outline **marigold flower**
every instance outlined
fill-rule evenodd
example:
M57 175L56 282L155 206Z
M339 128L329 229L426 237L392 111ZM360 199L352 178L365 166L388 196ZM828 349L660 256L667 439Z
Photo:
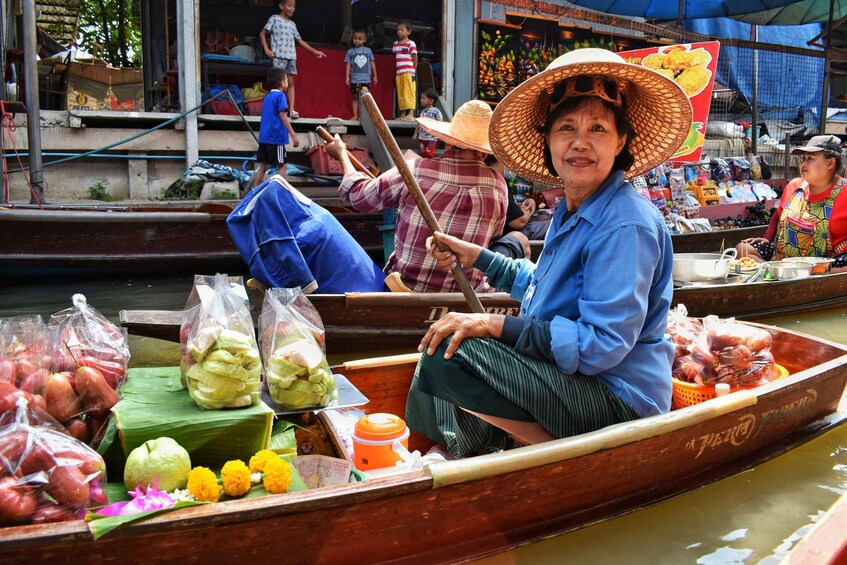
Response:
M220 489L215 474L209 469L205 467L199 466L191 470L188 475L188 479L187 488L190 493L197 501L216 502L220 500Z
M276 459L280 458L275 452L265 449L266 450L261 450L251 457L249 464L250 471L254 473L263 471L268 460Z
M271 459L267 461L264 467L263 485L268 493L275 494L285 493L291 485L291 471L290 464L277 456L275 459Z
M247 493L250 488L250 471L243 461L239 460L226 461L221 471L221 480L224 493L229 496L234 497L238 497Z

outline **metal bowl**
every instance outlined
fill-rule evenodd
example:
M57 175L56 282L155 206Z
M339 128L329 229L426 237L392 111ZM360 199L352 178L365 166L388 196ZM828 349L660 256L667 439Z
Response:
M674 262L672 274L673 280L683 282L699 282L726 279L730 266L730 262L734 259L736 254L735 249L731 249L721 254L697 253L684 253L674 254Z
M808 277L811 275L813 265L809 264L803 264L795 262L781 261L775 261L767 263L767 271L772 277L778 280L790 280Z
M825 274L830 272L832 264L834 263L834 259L830 258L814 257L790 257L783 259L783 262L787 262L797 264L808 265L812 265L811 274L814 275Z

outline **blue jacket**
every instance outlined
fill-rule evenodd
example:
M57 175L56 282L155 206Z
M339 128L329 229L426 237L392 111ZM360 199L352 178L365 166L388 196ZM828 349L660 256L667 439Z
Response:
M274 176L258 186L245 196L227 219L227 227L234 242L253 276L267 286L283 288L302 287L307 293L317 289L321 293L383 291L385 274L381 270L331 213L308 199L279 176Z
M556 208L537 266L526 260L513 260L485 250L474 265L484 271L493 286L506 291L521 302L521 318L507 317L501 339L525 354L553 362L565 372L598 376L618 396L642 417L667 412L671 401L671 367L675 347L664 337L672 294L673 251L670 235L660 214L653 204L637 193L618 170L572 214L563 202Z

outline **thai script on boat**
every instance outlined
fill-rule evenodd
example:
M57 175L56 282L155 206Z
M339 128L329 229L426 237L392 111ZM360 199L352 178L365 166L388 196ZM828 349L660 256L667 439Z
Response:
M749 414L741 417L736 424L719 432L713 432L702 436L698 438L693 438L688 441L686 448L692 450L697 450L696 459L708 448L713 449L722 445L729 443L734 446L739 446L751 437L755 429L756 416Z
M816 404L818 395L815 389L807 389L806 394L800 398L778 407L764 412L759 416L752 414L743 415L732 425L718 432L711 432L702 436L689 439L686 445L686 449L696 452L695 459L699 458L707 449L713 449L726 444L737 446L758 435L765 427L772 426L781 421L811 409Z
M761 416L757 433L763 429L766 425L772 425L778 422L794 415L808 410L816 404L817 398L817 393L815 389L807 389L806 395L786 405L764 412Z
M519 311L519 307L493 306L485 307L485 313L491 314L512 315L517 315ZM450 312L450 308L447 306L434 306L430 308L430 313L429 317L424 323L431 324L438 320L449 312Z

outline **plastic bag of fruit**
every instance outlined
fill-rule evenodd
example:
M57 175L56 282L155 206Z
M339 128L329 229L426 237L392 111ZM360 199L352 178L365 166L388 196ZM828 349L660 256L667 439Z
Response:
M16 392L16 411L13 419L8 412L0 421L0 527L81 519L88 508L108 504L103 487L106 483L105 464L101 456L88 446L60 431L60 426L45 416L39 424L30 420L31 411L24 392Z
M260 343L265 367L268 391L272 399L284 409L291 410L326 406L339 395L327 361L324 346L324 328L316 309L299 288L271 288L265 295L262 311L259 320Z
M689 346L689 354L674 359L673 374L678 379L699 384L709 384L726 383L732 386L751 386L767 382L773 373L774 359L770 349L772 342L771 334L764 329L738 322L733 319L722 319L715 316L709 316L703 319L701 331Z
M44 392L48 412L66 427L74 437L96 447L102 438L111 409L119 400L118 389L125 379L130 356L125 331L119 328L88 304L84 294L75 294L72 298L73 307L52 314L48 323L52 335L53 372L46 378Z
M50 349L49 330L39 315L14 317L5 319L0 324L0 383L11 384L31 394L41 395L52 364Z
M181 371L183 384L197 405L206 409L215 409L245 407L259 402L261 394L261 376L262 366L249 307L249 302L242 277L229 277L223 273L213 276L195 275L194 286L186 304L180 334L182 350Z

